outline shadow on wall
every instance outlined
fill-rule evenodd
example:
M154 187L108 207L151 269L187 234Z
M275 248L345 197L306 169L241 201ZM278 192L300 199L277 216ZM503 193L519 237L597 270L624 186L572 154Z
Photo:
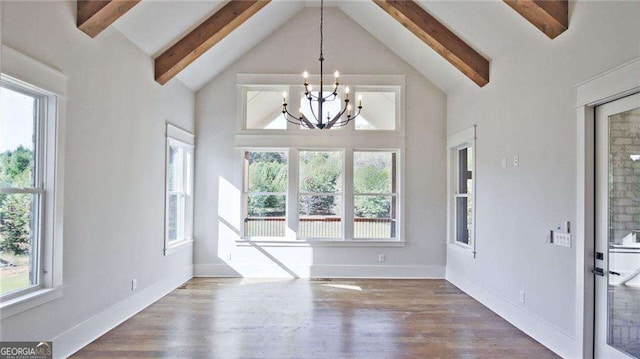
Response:
M313 249L308 247L297 248L277 247L265 248L253 242L246 242L238 247L237 241L241 239L242 233L241 227L242 223L241 212L242 194L241 190L220 175L219 179L218 206L217 258L227 266L221 273L229 276L246 277L265 277L294 278L309 277L309 261L313 256ZM296 265L284 264L289 258L293 261L303 261Z

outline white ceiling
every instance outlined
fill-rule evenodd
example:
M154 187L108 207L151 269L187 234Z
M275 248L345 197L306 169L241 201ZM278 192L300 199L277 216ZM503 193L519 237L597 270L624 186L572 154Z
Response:
M416 0L420 5L479 52L490 60L502 52L514 41L521 40L523 36L544 36L501 1L434 1ZM206 0L193 1L185 0L162 1L144 0L115 22L114 26L149 56L156 57L222 7L228 1ZM361 26L445 92L457 87L461 82L470 80L370 0L326 1L325 6L336 6ZM319 0L274 0L180 73L176 77L195 92L294 16L305 7L318 6Z

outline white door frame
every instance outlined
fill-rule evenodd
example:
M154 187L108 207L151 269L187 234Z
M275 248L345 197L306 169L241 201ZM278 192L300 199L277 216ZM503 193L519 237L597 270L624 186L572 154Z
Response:
M592 272L594 260L595 195L595 106L621 98L633 93L640 91L640 58L637 58L576 85L577 141L576 226L576 303L575 307L576 327L576 353L580 353L583 358L593 358L594 299L595 287Z

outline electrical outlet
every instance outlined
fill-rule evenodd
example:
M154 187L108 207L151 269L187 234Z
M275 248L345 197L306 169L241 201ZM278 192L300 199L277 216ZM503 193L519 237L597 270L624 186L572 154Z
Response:
M524 290L520 290L519 293L519 299L520 303L524 304L525 302L525 292Z
M131 290L133 291L137 289L137 279L132 279L131 282Z
M378 260L380 261L378 262L384 262L386 259L384 254L379 254Z
M519 157L516 155L514 155L513 158L513 164L514 166L518 166L519 164Z

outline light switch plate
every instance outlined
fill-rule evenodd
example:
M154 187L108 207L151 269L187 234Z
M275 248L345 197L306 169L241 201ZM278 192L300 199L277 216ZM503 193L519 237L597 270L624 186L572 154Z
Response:
M571 235L570 233L566 233L554 232L553 235L553 243L559 246L567 247L570 248L571 246Z

